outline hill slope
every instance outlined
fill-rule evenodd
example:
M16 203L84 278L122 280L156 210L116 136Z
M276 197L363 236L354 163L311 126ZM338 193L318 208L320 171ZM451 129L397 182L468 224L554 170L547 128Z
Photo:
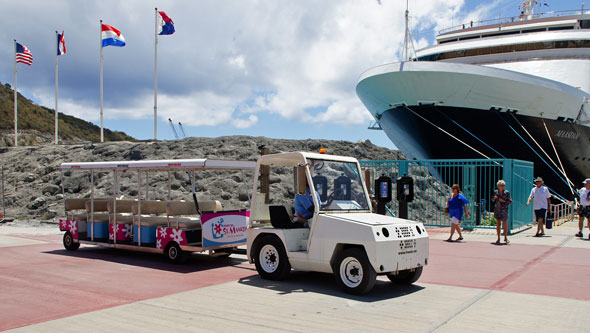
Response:
M18 115L19 145L33 145L45 143L53 141L54 135L54 110L41 106L37 105L19 93L18 96ZM59 132L60 142L67 143L73 143L87 141L98 142L100 139L100 127L81 119L71 116L59 112ZM9 84L0 84L0 146L12 146L14 142L13 129L14 131L14 96L12 88ZM112 131L108 129L104 129L104 135L105 141L114 141L133 140L135 139L122 132Z

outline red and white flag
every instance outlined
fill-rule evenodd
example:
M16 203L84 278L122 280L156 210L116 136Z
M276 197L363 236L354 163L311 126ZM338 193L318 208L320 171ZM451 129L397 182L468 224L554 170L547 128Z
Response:
M16 63L21 63L26 64L30 66L33 62L33 58L32 54L28 48L22 44L16 43L16 60L15 58Z

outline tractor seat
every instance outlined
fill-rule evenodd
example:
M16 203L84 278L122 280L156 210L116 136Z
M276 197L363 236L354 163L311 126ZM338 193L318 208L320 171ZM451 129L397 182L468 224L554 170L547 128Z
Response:
M287 210L285 206L269 206L269 210L271 223L274 228L286 229L295 228L305 228L304 224L299 222L295 223L293 222L288 214Z

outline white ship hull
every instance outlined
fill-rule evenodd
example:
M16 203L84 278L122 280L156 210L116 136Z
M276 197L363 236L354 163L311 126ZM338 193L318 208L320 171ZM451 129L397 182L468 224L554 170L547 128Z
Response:
M450 107L457 107L484 110L494 109L504 111L510 110L522 115L552 119L576 119L586 100L590 98L590 94L566 84L532 75L490 67L444 62L401 62L376 67L362 74L356 89L357 94L368 109L376 116L394 106L403 104L408 105L433 104Z

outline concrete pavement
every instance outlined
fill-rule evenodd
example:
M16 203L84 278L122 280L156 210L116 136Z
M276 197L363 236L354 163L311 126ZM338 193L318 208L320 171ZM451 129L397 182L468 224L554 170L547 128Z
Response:
M0 307L0 329L18 328L14 331L158 331L165 330L188 331L352 331L499 331L588 331L585 319L590 310L590 292L583 288L590 277L590 241L572 237L577 230L576 224L568 223L547 232L547 237L533 238L534 230L527 230L511 237L511 245L492 245L496 238L494 232L481 230L465 233L465 242L449 243L442 241L448 237L445 229L431 230L431 261L417 285L400 287L381 277L372 293L365 296L350 296L337 290L331 275L294 271L289 280L280 282L261 280L244 256L236 255L225 261L194 254L186 266L167 265L161 257L153 255L84 247L73 253L65 252L56 233L44 235L7 235L0 226L0 283L2 287ZM9 257L24 258L26 265Z

